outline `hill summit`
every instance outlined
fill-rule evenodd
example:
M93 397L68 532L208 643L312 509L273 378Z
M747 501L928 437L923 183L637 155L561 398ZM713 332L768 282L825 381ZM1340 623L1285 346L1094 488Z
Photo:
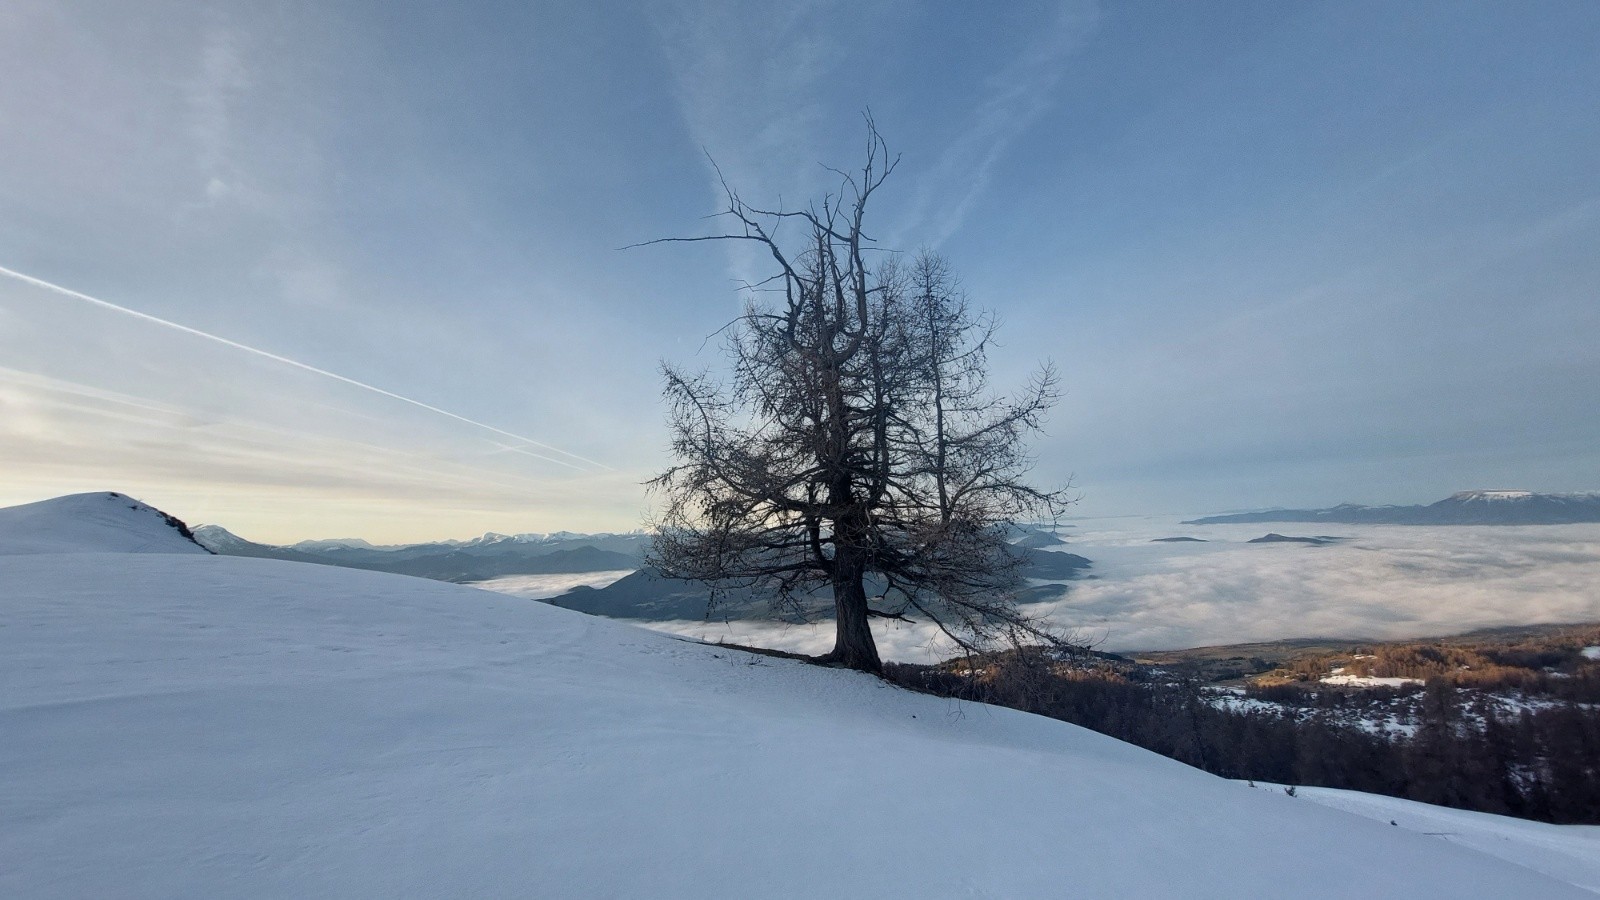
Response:
M186 524L173 516L126 495L114 492L91 492L64 496L43 501L0 509L0 555L112 552L117 553L153 553L208 554L209 550L199 544Z

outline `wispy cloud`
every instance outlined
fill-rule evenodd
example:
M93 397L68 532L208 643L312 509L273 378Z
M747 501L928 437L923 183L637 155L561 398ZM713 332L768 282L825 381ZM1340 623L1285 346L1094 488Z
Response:
M511 430L472 424L477 420L367 389L358 382L196 330L69 295L27 279L0 277L0 436L6 476L0 503L16 503L85 490L122 490L191 520L220 522L260 538L290 540L336 533L402 540L469 535L491 529L509 532L565 529L612 530L634 526L642 506L641 473L606 471L531 443ZM576 468L550 466L559 457Z
M834 186L817 164L822 155L817 141L834 132L824 87L848 51L836 25L841 16L867 16L867 12L837 0L808 0L780 7L759 7L731 1L686 5L654 18L674 81L674 94L689 135L714 159L721 176L707 166L710 207L718 211L726 204L721 177L756 205L793 206L805 203L818 188ZM760 256L752 249L736 242L728 245L731 279L750 283L760 278Z
M676 83L676 95L688 130L716 159L733 184L750 184L754 189L779 190L815 180L816 145L829 112L818 87L843 60L846 51L834 23L849 5L832 0L811 0L788 5L778 12L734 2L707 3L655 19ZM714 178L709 187L720 197L721 188Z
M206 31L201 47L198 71L187 87L186 96L190 116L189 133L196 146L196 166L201 179L201 191L208 202L220 202L239 191L238 175L230 159L233 126L232 107L238 95L250 86L250 79L236 36L226 27L214 26Z
M219 522L255 538L287 540L334 534L360 534L382 540L469 536L491 528L506 531L554 530L572 527L610 527L634 521L640 501L636 474L612 473L559 478L538 477L465 444L436 441L409 446L360 439L319 427L321 416L309 415L306 429L221 415L178 404L0 367L0 445L5 446L8 475L0 506L85 490L112 489L127 492L191 520ZM394 534L374 532L375 521L392 523ZM326 529L326 533L308 534L306 528Z
M893 42L905 29L906 9L815 0L789 6L780 16L742 4L704 4L687 13L658 19L663 46L674 75L679 103L689 133L713 155L727 181L755 203L794 207L838 186L838 179L818 165L844 148L856 149L860 136L860 114L876 99L866 93L839 89L862 75L844 64L880 50L867 42ZM956 136L942 147L918 147L917 155L934 162L915 166L913 197L883 245L897 247L907 240L938 245L956 231L989 185L995 167L1015 141L1049 109L1067 59L1094 34L1098 18L1097 6L1088 0L1064 3L1050 21L984 78L979 98L964 107L952 104L931 111L941 120L959 123L945 132ZM734 278L749 281L758 258L749 247L733 246ZM712 172L714 203L722 202L722 184Z
M609 466L550 445L397 393L278 354L90 296L1 266L0 276L11 278L51 294L83 302L100 309L124 315L224 346L248 354L341 383L418 408L468 426L516 441L519 446L508 449L574 470L584 471L585 467L608 470ZM541 453L530 451L526 447L536 447L549 452Z
M932 247L941 244L959 229L973 206L988 188L994 167L1007 151L1051 106L1054 92L1064 75L1064 62L1093 36L1100 18L1096 2L1065 2L1055 17L1022 52L985 80L986 96L966 117L960 136L941 151L935 164L921 177L900 241L914 233Z

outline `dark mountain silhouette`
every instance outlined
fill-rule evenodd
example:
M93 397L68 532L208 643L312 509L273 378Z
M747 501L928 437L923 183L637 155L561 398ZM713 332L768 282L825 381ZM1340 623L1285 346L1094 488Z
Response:
M555 605L596 615L653 621L705 619L709 616L714 619L759 619L798 622L830 619L834 613L831 589L823 587L802 599L795 609L775 610L770 601L770 592L740 589L725 592L714 609L709 609L710 589L706 584L664 578L647 567L603 588L580 586L548 601ZM1091 565L1090 560L1075 554L1025 549L1026 562L1021 574L1030 579L1053 581L1075 578ZM1059 583L1025 587L1018 595L1019 603L1042 602L1059 596L1067 588ZM885 583L869 579L868 596L882 595Z
M1528 525L1600 522L1600 492L1552 494L1505 490L1464 491L1430 505L1373 507L1354 504L1343 504L1332 508L1305 510L1283 509L1204 517L1182 523L1199 525L1216 524L1298 522L1354 524L1443 525Z
M1314 545L1324 545L1337 542L1342 538L1327 536L1288 536L1276 533L1269 533L1261 537L1252 539L1246 543L1300 543Z
M217 554L287 560L395 573L461 583L514 575L563 574L639 569L648 538L643 535L605 535L511 536L491 534L471 541L455 543L438 542L382 548L333 542L303 542L290 548L251 542L213 524L196 528L196 541Z

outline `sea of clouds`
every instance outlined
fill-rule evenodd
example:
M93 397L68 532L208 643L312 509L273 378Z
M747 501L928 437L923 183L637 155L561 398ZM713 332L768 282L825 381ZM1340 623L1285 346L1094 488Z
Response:
M1061 530L1069 550L1093 560L1090 577L1074 581L1061 600L1027 607L1064 630L1109 651L1169 649L1304 637L1392 639L1453 634L1491 626L1600 621L1600 524L1510 527L1440 527L1276 524L1184 526L1177 517L1082 519ZM710 641L755 644L806 653L823 653L832 646L832 624L794 625L754 622L648 622L652 628ZM949 656L952 645L929 624L873 623L885 659L922 663ZM1294 536L1325 534L1343 539L1327 545L1247 543L1271 531ZM1155 543L1155 537L1201 537L1206 543Z
M576 587L583 586L597 588L605 587L630 574L635 570L607 570L598 572L521 575L505 576L472 583L470 586L529 599L547 599L561 595Z

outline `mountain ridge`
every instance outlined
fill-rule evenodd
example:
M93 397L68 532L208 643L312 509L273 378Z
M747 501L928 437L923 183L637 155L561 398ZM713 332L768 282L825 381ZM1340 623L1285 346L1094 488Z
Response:
M394 573L460 583L476 582L512 575L571 574L640 568L647 541L645 535L606 533L586 536L563 531L552 535L504 535L491 532L471 540L382 546L352 539L301 542L286 546L249 541L216 524L196 527L197 542L220 555L274 559Z
M1539 493L1531 491L1495 489L1460 491L1432 504L1370 506L1348 503L1321 509L1279 509L1209 516L1185 521L1181 524L1201 525L1279 522L1312 523L1422 525L1530 525L1600 523L1600 492Z

